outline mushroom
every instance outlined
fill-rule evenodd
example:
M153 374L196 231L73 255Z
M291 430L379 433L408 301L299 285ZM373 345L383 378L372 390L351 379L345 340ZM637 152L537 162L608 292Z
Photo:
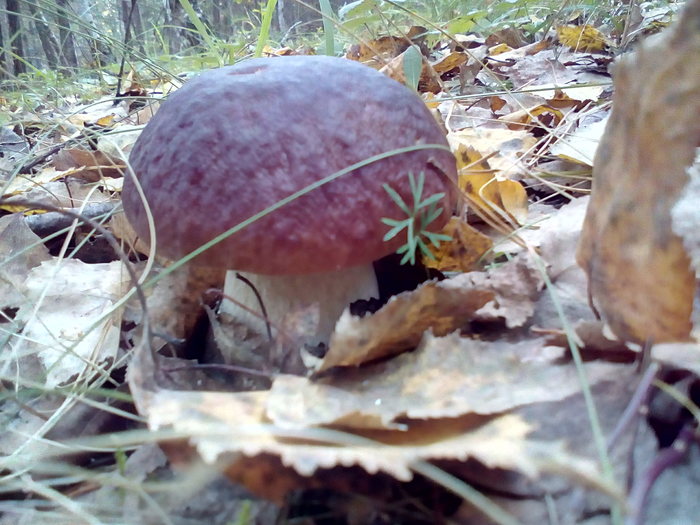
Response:
M195 264L228 268L224 293L237 301L223 301L221 308L263 333L264 319L239 308L238 302L259 313L259 301L249 286L235 276L241 271L258 291L273 327L287 313L305 304L320 303L320 323L314 342L327 341L335 323L345 307L355 299L376 296L376 279L371 263L401 246L407 240L399 235L387 242L382 240L389 229L382 218L405 219L405 214L382 185L387 184L409 205L413 203L408 174L425 174L423 197L443 192L440 216L429 225L431 230L439 229L450 217L456 196L456 164L442 130L420 98L405 86L358 62L325 56L295 56L249 60L201 74L170 96L142 132L131 153L130 162L144 192L155 223L157 253L179 259L229 229L309 185L354 164L388 151L418 145L441 145L392 155L356 169L295 199L216 244L193 260ZM123 187L123 206L129 221L142 238L149 239L146 210L129 176Z

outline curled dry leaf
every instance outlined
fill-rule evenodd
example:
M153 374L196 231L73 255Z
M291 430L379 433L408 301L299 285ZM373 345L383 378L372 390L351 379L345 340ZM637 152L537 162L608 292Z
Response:
M441 336L463 328L471 320L488 321L504 320L509 328L522 326L533 313L534 305L543 281L529 254L522 254L509 262L486 272L470 272L439 282L434 281L423 284L415 290L392 297L388 303L374 314L360 318L352 316L347 309L338 321L330 342L330 348L320 366L319 372L340 366L355 366L392 355L416 346L426 330L431 329L433 334Z
M680 238L672 231L671 208L678 199L688 179L685 170L692 163L700 138L700 65L700 32L696 24L700 16L700 2L691 2L677 23L659 37L645 41L634 53L624 56L616 66L614 108L595 158L593 192L581 238L577 259L588 275L590 294L614 333L621 338L641 343L650 340L657 342L685 340L689 337L695 282L695 276Z
M354 316L346 309L338 321L330 340L329 349L320 366L319 372L338 366L354 366L398 353L416 346L426 330L431 329L437 335L444 335L462 327L474 317L475 312L493 298L493 293L478 282L478 274L465 274L458 288L449 280L440 282L434 281L425 283L413 291L405 292L391 298L387 304L374 314L360 318Z

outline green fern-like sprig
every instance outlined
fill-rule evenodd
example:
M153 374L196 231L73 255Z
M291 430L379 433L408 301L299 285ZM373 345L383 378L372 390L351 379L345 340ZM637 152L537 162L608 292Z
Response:
M443 208L437 208L437 203L446 195L442 193L436 193L422 200L425 178L425 174L421 171L417 181L412 172L408 174L413 203L411 208L395 190L385 183L383 187L391 198L406 215L406 219L400 220L381 218L382 222L392 228L385 235L383 239L386 242L397 236L401 231L406 230L407 242L397 250L397 254L403 254L401 264L408 262L415 264L416 254L418 250L427 257L436 260L426 243L426 240L435 247L439 247L440 242L452 240L450 236L428 231L428 226L440 216Z

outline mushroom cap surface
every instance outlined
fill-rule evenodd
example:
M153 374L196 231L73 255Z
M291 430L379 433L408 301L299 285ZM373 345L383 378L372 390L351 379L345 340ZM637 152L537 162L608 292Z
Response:
M152 211L156 230L156 251L169 258L179 258L241 222L312 183L360 161L394 149L421 144L448 145L443 132L419 97L405 86L368 67L349 60L322 56L296 56L248 60L199 75L169 97L144 129L129 157ZM392 252L407 241L404 231L388 243L382 240L389 227L380 221L384 217L401 220L407 217L382 187L384 182L396 190L410 207L413 203L407 173L426 174L422 198L444 191L442 215L429 226L438 230L448 219L456 198L456 166L453 154L443 149L433 148L398 154L354 170L289 203L215 245L194 260L198 264L266 274L298 274L328 271L367 263ZM146 212L130 177L126 177L122 195L125 214L138 234L149 240Z

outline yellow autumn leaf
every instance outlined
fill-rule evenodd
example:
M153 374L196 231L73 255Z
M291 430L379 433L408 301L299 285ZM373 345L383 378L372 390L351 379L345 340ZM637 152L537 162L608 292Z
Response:
M493 56L508 52L513 50L511 47L504 43L501 43L494 46L489 49L489 55Z
M468 55L463 52L457 52L455 51L450 53L446 56L433 65L433 69L434 69L436 73L441 74L445 73L454 69L465 63L468 59Z
M500 196L503 209L506 211L521 225L525 223L527 219L528 209L528 199L526 191L520 182L509 180L498 181L498 189Z
M499 222L503 222L503 217L506 213L521 225L527 217L528 204L526 191L519 182L506 179L500 179L496 177L496 170L491 169L488 158L484 158L475 148L460 144L455 153L457 161L459 176L458 184L469 204L475 209L475 213L488 217Z
M435 259L423 256L423 263L426 267L436 269L443 272L450 271L467 272L477 269L478 262L492 247L493 243L490 238L457 217L452 217L449 222L445 225L440 233L450 236L452 240L441 243L439 247L429 246Z
M98 119L95 123L96 125L100 127L107 128L111 127L114 125L115 115L113 114L109 114Z
M568 25L560 26L556 29L559 40L563 45L567 46L576 51L582 51L587 52L600 51L604 50L608 43L604 35L598 30L592 26L586 24L580 26Z
M521 129L528 129L540 126L537 121L533 123L534 119L544 115L540 122L544 121L545 125L549 127L554 127L565 117L561 111L547 104L541 104L534 107L519 110L503 116L499 117L500 121L508 122L508 128L512 130Z

